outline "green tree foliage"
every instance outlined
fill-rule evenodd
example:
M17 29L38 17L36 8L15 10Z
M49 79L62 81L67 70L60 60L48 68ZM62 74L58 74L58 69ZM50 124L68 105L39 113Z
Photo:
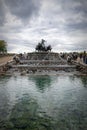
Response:
M0 53L6 53L7 51L7 45L5 41L4 40L0 40Z
M38 51L51 51L52 48L51 45L45 46L45 42L46 42L43 38L40 43L37 44L35 49Z

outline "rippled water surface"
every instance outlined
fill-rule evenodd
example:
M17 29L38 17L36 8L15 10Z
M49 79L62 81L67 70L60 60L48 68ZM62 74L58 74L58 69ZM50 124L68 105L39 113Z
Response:
M0 77L0 130L87 130L87 76L78 76L80 77L72 76L63 76L65 75L57 76L43 76L37 75L39 76L8 76Z

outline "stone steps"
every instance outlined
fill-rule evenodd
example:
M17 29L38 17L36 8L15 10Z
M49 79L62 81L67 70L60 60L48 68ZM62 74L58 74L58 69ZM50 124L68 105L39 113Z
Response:
M25 64L23 65L12 65L12 68L15 68L21 70L32 70L30 71L34 70L36 71L39 70L53 70L57 71L61 70L66 71L71 71L76 69L76 66L74 65L29 65Z

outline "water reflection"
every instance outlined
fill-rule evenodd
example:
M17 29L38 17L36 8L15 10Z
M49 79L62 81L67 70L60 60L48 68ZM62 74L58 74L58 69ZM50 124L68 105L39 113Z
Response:
M87 88L86 90L87 84L87 77L66 76L61 75L63 76L28 76L30 77L24 76L11 77L7 79L5 78L0 78L0 129L3 130L86 130L87 128ZM7 116L9 117L5 119L3 119L3 118L4 113L6 117ZM86 85L85 86L85 87L82 86Z
M10 79L12 77L8 76L0 76L0 121L7 119L9 114L9 107L10 109L9 102L9 95L7 90L6 85Z
M29 80L33 80L31 81L35 82L36 86L40 91L40 92L44 92L45 89L49 87L50 87L52 80L50 76L47 75L43 76L45 75L39 76L40 75L36 76L29 77Z
M0 76L0 87L1 85L5 86L8 81L10 80L11 76Z
M87 76L81 76L80 78L82 82L83 86L87 88Z

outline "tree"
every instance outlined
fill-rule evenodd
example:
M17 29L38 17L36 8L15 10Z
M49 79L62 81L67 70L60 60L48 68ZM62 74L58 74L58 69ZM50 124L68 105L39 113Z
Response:
M0 53L6 53L7 51L7 45L5 41L4 40L0 40Z
M37 44L35 49L38 51L49 51L50 49L50 52L52 48L51 45L45 46L45 42L46 42L43 38L39 44L38 42L38 46Z

